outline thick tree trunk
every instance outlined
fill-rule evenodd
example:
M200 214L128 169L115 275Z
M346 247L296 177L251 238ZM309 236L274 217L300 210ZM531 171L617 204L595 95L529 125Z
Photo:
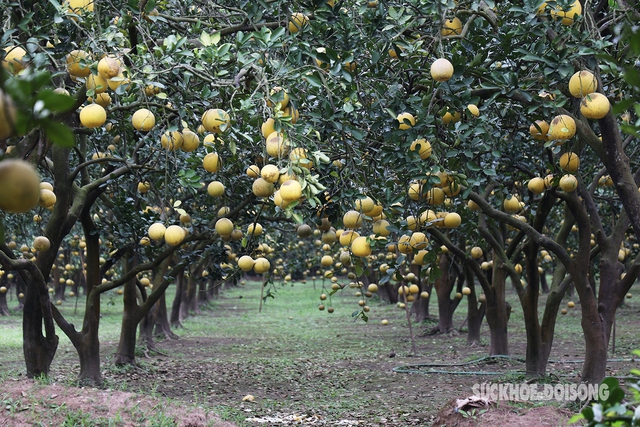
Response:
M124 307L119 344L115 357L114 363L117 365L135 365L135 354L137 323L136 321L137 297L136 279L134 278L125 283L124 287L123 298ZM125 272L130 270L135 265L135 261L131 260L132 254L125 255Z
M585 360L582 371L582 381L591 384L598 384L605 378L607 361L607 343L604 324L598 312L596 299L591 290L589 288L587 292L581 293L580 298L582 313L582 319L581 323L586 345L585 348Z
M448 333L452 332L454 328L453 321L453 314L461 299L451 299L451 295L457 278L448 273L450 270L451 261L448 256L442 254L439 259L439 267L443 274L434 282L434 287L436 291L438 302L438 331L441 333Z
M164 293L156 304L154 311L155 311L155 335L167 339L179 339L178 335L172 332L170 323L168 317L168 313L166 303L166 296Z
M492 277L492 285L490 291L485 295L487 303L486 314L487 322L490 329L490 355L509 355L507 327L510 314L510 307L507 303L505 297L506 270L500 267L495 262Z
M467 298L468 305L467 326L468 330L467 335L467 344L470 345L480 344L480 334L482 322L485 314L486 306L485 302L478 304L475 291L475 283L473 271L466 264L464 269L467 285L471 289L471 293ZM473 259L469 262L475 262Z
M425 278L421 273L421 265L411 265L410 271L415 274L419 281L417 283L420 289L420 293L425 291L429 293L429 298L423 298L418 295L412 306L412 310L415 314L416 318L416 322L421 323L429 317L429 307L431 292L431 287L428 282Z
M6 316L10 315L10 311L8 307L7 300L7 296L10 291L10 285L3 274L3 276L0 276L0 287L5 287L7 292L3 292L5 293L0 292L0 316Z
M102 379L100 365L99 319L100 313L100 293L96 291L92 291L87 297L87 303L83 330L81 336L81 342L74 344L78 352L80 361L80 372L79 379L82 384L97 385L102 384Z
M35 284L32 286L28 286L24 300L23 313L23 348L28 378L46 376L49 374L50 366L57 349L59 339L57 335L47 336L42 334L43 322L47 320L43 315L42 308L46 297L46 304L49 305L49 299L48 292L43 296Z

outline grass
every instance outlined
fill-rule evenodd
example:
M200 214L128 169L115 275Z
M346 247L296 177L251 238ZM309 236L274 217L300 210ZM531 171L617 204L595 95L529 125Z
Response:
M114 390L139 392L155 397L169 394L179 400L212 409L225 419L243 426L250 426L243 420L252 415L282 413L321 413L326 419L335 420L355 417L364 420L386 420L387 425L413 425L404 418L418 412L433 412L451 396L459 396L468 392L476 378L390 374L392 366L425 362L447 363L469 361L488 354L489 333L485 322L482 329L482 344L474 348L467 347L465 333L418 337L418 358L411 357L411 345L404 311L373 298L367 302L371 308L369 323L353 319L352 314L360 309L355 290L347 288L324 301L325 306L335 308L334 314L318 310L320 293L331 293L320 282L294 283L276 284L269 289L276 298L267 298L260 313L260 285L249 280L246 285L225 289L221 297L202 309L202 314L188 317L183 323L184 328L174 330L183 340L159 344L159 349L171 354L168 358L139 358L140 368L118 367L108 362L117 345L122 315L121 297L112 292L103 296L100 337L104 358L103 368L106 386ZM559 316L551 359L577 359L583 357L584 347L580 322L580 313L578 305L565 316ZM0 336L0 352L3 356L0 377L15 375L16 370L9 367L6 354L12 354L17 366L22 370L20 317L11 316L0 321L14 326L18 339L10 328ZM618 356L627 356L629 350L640 347L639 337L627 327L633 324L637 311L637 301L630 300L621 309L617 340ZM509 338L513 356L524 357L525 335L522 310L514 292L509 288L508 300L514 309L509 324ZM76 351L60 332L61 343L52 370L54 378L71 379L78 371ZM156 415L137 414L137 421L159 426L174 425L161 409ZM71 299L59 307L70 322L82 325L81 304L75 314L75 300ZM177 366L183 370L169 381L188 384L171 391L158 375L158 369L171 372ZM464 300L454 315L454 326L459 327L464 324L467 308ZM492 381L523 382L523 378L516 374L507 374ZM76 412L64 412L66 418L81 426L85 422ZM414 325L414 332L419 336L422 328L431 329L435 323L429 320L422 325ZM241 403L242 396L248 393L256 395L256 403ZM203 372L199 378L180 378L180 373ZM565 382L562 378L549 376L541 382ZM92 425L114 425L100 419L94 419ZM431 301L431 316L437 315L436 301ZM204 382L211 377L217 381L208 387ZM169 288L168 298L170 306L174 288ZM390 325L382 326L381 319L389 319ZM132 381L131 376L141 376L144 380ZM403 404L390 406L391 401ZM388 356L397 353L395 360Z

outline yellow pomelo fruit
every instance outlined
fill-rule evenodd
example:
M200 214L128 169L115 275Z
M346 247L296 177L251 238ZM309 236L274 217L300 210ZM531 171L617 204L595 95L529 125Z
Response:
M269 260L263 257L260 257L255 260L254 264L253 269L255 273L260 274L265 273L269 271L271 266Z
M473 259L478 259L482 257L483 255L483 250L479 247L475 246L477 247L473 247L470 252Z
M446 111L442 117L442 122L446 125L460 121L462 117L461 113L457 111L452 114L451 112L447 111ZM448 106L447 109L448 111Z
M260 197L270 197L274 192L274 184L267 181L263 178L260 177L255 180L252 185L252 190L255 196Z
M167 131L162 135L161 140L161 144L163 148L171 151L175 151L181 148L183 141L182 134L178 131Z
M431 156L432 152L432 148L430 143L426 139L422 138L421 139L417 139L412 142L410 149L412 151L418 150L418 153L421 159L426 160Z
M69 12L74 13L72 14L82 15L83 13L92 12L94 11L94 0L69 0Z
M536 140L540 140L547 141L547 134L549 130L549 125L546 121L542 120L536 120L535 123L530 125L529 131L531 136Z
M289 19L288 28L291 33L297 33L302 30L303 30L306 25L308 25L309 19L305 14L301 13L293 13Z
M399 252L404 254L408 254L413 252L413 249L410 243L410 236L408 235L402 235L398 240L397 244L397 248Z
M313 162L308 158L308 154L306 149L302 147L298 147L293 149L289 155L289 158L293 164L302 167L309 169L313 168Z
M343 224L346 228L355 229L359 228L362 224L363 217L361 213L355 210L350 210L343 215Z
M253 269L255 263L252 257L248 255L244 255L238 259L237 263L239 268L243 271L247 272Z
M543 193L546 187L545 184L544 179L540 177L533 177L528 183L528 188L531 192L535 194L539 194Z
M572 96L577 98L581 98L587 95L596 91L598 87L597 79L593 73L587 70L584 70L577 72L570 78L569 85L569 90Z
M576 126L575 122L573 118L567 115L559 115L555 116L551 122L550 127L548 132L548 136L550 140L562 140L560 141L571 139L575 135L576 131Z
M322 233L321 239L323 243L329 244L333 244L336 240L338 238L337 233L341 233L345 230L339 230L336 232L330 229Z
M273 108L279 106L280 109L283 110L289 105L290 98L288 94L284 88L278 86L271 89L270 94L270 98L268 101L268 105Z
M42 181L40 184L40 189L46 189L52 191L53 191L53 186L51 183Z
M561 169L567 172L577 172L580 162L578 155L572 152L566 152L561 155L559 161L559 165Z
M429 241L424 233L417 231L411 234L409 238L409 243L413 248L418 249L423 249L427 246Z
M471 114L475 117L477 117L480 115L479 108L474 104L469 104L468 103L467 108Z
M206 171L213 173L215 173L219 171L222 165L220 157L217 153L208 153L203 160L203 166Z
M40 178L35 169L31 164L22 160L2 160L0 163L0 210L13 213L24 213L30 210L37 205L40 199Z
M401 113L397 116L397 120L399 124L399 129L404 130L408 129L412 127L416 124L416 120L414 116L410 113L406 112L402 113Z
M366 257L370 255L372 251L370 244L365 236L361 236L354 239L351 244L351 251L355 256L362 257Z
M86 84L87 90L93 90L97 94L102 93L106 91L108 86L107 80L98 74L89 74L86 78Z
M258 178L260 171L259 167L256 165L252 165L248 167L246 171L247 175L252 178Z
M232 232L234 228L234 224L233 223L230 219L226 218L221 218L216 221L215 225L215 229L218 234L222 236L226 236L231 235Z
M176 225L172 225L167 228L165 232L164 237L166 243L171 246L175 246L179 245L183 241L186 236L185 231L181 226Z
M281 186L279 190L281 196L284 201L291 202L298 200L302 197L302 189L301 185L298 181L294 180L286 180Z
M288 140L281 133L274 131L267 137L266 146L266 151L270 156L279 158L284 156L288 154L290 146Z
M57 198L54 192L50 190L46 189L40 189L40 196L39 205L45 208L50 208L54 206L57 200Z
M580 111L586 118L599 120L606 116L611 108L610 103L606 96L600 93L594 92L588 94L581 100L580 107Z
M18 73L25 68L24 57L27 53L22 47L18 46L8 46L4 48L5 56L2 60L2 65L9 73L14 74Z
M378 203L375 203L373 207L370 211L365 211L364 213L369 216L373 219L375 220L382 219L386 218L386 216L383 212L383 208L382 204Z
M473 211L480 211L481 209L479 205L474 201L473 200L469 200L467 204L468 208Z
M105 109L101 106L97 104L91 104L84 107L80 112L79 118L82 125L88 128L96 128L102 126L106 121L107 117Z
M460 35L462 31L463 26L462 22L459 18L455 17L450 20L446 20L442 25L441 32L441 36L445 36L443 37L454 35Z
M344 230L341 235L340 233L339 241L342 246L350 246L353 241L357 238L360 237L359 233L353 230Z
M275 132L275 120L272 118L268 118L261 126L261 132L264 138L266 138L274 132Z
M284 109L283 112L283 116L286 117L290 117L291 119L291 124L296 124L300 116L299 110L293 106L293 103L289 103L289 106Z
M284 172L281 171L281 173L278 179L278 183L281 184L288 180L298 180L297 176L292 170L288 169Z
M567 26L573 24L576 15L582 15L582 7L579 0L576 0L571 6L568 10L564 10L558 5L553 9L551 11L551 16L556 19L561 19L562 24Z
M461 225L461 217L458 213L454 212L450 212L452 213L447 213L445 217L444 218L444 227L447 228L456 228Z
M38 252L45 252L49 250L51 245L50 241L47 237L43 236L39 236L34 239L33 246L33 248Z
M68 54L66 58L67 70L70 75L76 77L86 77L91 73L90 64L92 60L91 56L88 52L81 50L73 50Z
M433 62L430 69L431 75L433 79L439 82L445 82L449 80L453 76L454 72L454 68L450 61L445 58L440 58Z
M416 201L420 200L420 199L423 195L422 190L423 192L423 187L421 183L416 182L412 182L409 186L407 193L410 199Z
M570 192L574 191L577 187L578 183L577 180L575 176L570 174L569 174L562 176L559 182L559 186L562 190L566 192Z
M368 214L368 212L372 211L375 205L375 203L373 199L367 196L367 197L360 199L356 199L354 204L355 210L359 211L363 213Z
M99 75L103 77L103 79L108 80L114 77L118 76L121 70L121 66L119 61L115 57L106 56L99 60L98 65L98 71Z
M138 192L142 194L143 194L147 193L150 189L151 188L150 183L145 181L146 182L139 182L137 186Z
M199 136L195 133L189 130L182 131L183 142L181 148L184 152L192 152L196 150L200 145L200 141Z
M443 189L441 188L435 187L431 189L425 194L425 200L429 203L435 205L441 205L445 200L445 196L446 196Z
M204 146L215 147L216 143L222 144L223 142L221 139L216 137L216 134L208 133L203 139L203 144Z
M115 91L118 87L122 86L126 88L128 88L129 87L131 83L130 79L126 78L121 70L119 74L111 79L107 80L107 85L110 89Z
M217 181L213 181L208 185L207 190L208 194L212 197L219 197L223 196L225 191L225 187L221 182Z
M324 267L328 267L333 265L333 257L329 255L324 255L321 259L321 265Z
M111 97L108 93L104 92L103 93L99 93L94 97L89 97L88 100L90 102L94 102L99 105L105 108L109 106L110 105L112 101Z
M163 240L165 232L166 232L166 227L161 223L154 223L149 227L148 231L148 235L152 240L159 241Z
M224 110L220 109L209 109L203 114L202 119L202 124L207 131L214 133L221 133L225 131L230 128L230 117L228 113Z
M261 177L266 181L273 184L277 182L280 174L278 167L272 164L268 164L263 166L261 170Z
M515 195L509 195L504 199L503 204L504 210L509 213L514 213L519 211L522 209L521 207L519 198Z
M132 123L133 127L137 130L146 132L151 130L155 126L156 120L154 114L149 110L145 108L141 108L136 111L132 116Z
M373 223L373 230L374 234L385 237L390 235L391 231L386 228L391 224L386 220L382 219L378 220Z
M252 223L248 225L247 230L247 234L250 235L258 236L262 234L263 230L263 228L261 224L257 223Z
M282 209L286 209L291 203L282 199L279 189L278 191L273 192L273 198L274 204ZM267 184L270 184L268 183L264 182ZM255 190L254 193L255 195Z

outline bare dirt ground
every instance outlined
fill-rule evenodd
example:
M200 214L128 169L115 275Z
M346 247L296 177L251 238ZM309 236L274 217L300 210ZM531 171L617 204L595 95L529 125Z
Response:
M57 384L41 384L23 377L18 379L10 379L2 382L0 394L4 408L0 413L0 426L13 427L27 427L37 425L64 426L85 425L99 426L114 425L129 427L148 425L174 425L178 427L234 427L234 424L222 421L212 413L200 407L182 407L179 402L169 403L160 398L148 397L142 394L112 390L103 390L92 388L78 388ZM156 415L162 411L162 418Z
M28 425L155 426L276 426L299 425L390 427L431 426L563 426L581 406L581 402L499 402L489 407L461 412L455 410L455 400L470 396L474 385L485 381L523 383L523 365L517 358L468 362L488 355L488 330L483 326L481 346L468 347L464 332L448 335L428 335L433 323L415 327L417 352L413 355L403 312L392 306L381 304L373 306L369 323L351 320L352 301L346 297L332 301L337 311L332 315L317 312L317 302L296 304L284 298L268 301L260 315L256 309L256 290L248 287L227 290L215 304L176 331L182 338L158 342L159 353L140 354L138 367L125 369L113 366L110 362L117 342L103 342L105 389L76 388L69 385L79 370L73 349L60 351L52 368L52 385L26 380L17 375L9 376L0 387L0 426ZM579 313L573 312L560 320L547 382L579 382L581 365L571 362L584 357L579 326ZM615 357L626 357L632 349L640 347L637 336L631 331L639 310L634 304L621 308ZM510 324L510 348L515 357L524 357L525 341L515 313ZM89 413L96 422L71 424L51 423L36 424L57 410L65 420L76 414ZM611 362L608 374L627 374L635 362ZM421 364L459 364L451 367L411 366L403 372L399 367ZM382 317L390 320L389 327L379 324ZM456 325L462 325L465 317L455 318ZM17 362L14 367L17 373L24 368ZM0 369L12 367L5 363Z

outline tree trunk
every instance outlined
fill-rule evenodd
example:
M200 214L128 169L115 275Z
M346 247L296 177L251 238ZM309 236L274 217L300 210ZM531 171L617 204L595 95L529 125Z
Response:
M425 291L429 293L429 298L423 298L418 295L412 306L412 311L415 312L416 318L416 322L421 323L429 317L429 306L431 294L431 287L428 282L425 278L421 273L421 265L411 265L410 271L414 273L419 280L418 285L420 288L421 293Z
M454 330L453 319L453 314L461 299L451 299L451 294L454 288L456 281L456 277L449 274L451 261L447 255L443 254L439 258L439 267L442 274L439 278L435 280L434 287L436 291L438 302L438 331L441 333L448 333Z
M7 316L11 314L8 307L6 296L10 291L10 285L3 274L3 276L0 276L0 287L5 287L6 289L5 293L0 292L0 316Z
M471 294L467 296L468 304L467 327L468 328L467 337L467 344L471 345L480 344L480 334L482 322L485 314L486 306L485 302L478 304L475 291L475 283L473 271L465 264L464 271L468 287L471 289ZM470 260L467 262L477 262L474 260Z
M509 355L507 327L510 311L510 307L507 303L505 297L506 270L500 266L496 256L494 259L494 267L492 277L492 285L489 292L485 294L487 303L486 314L487 322L490 329L490 355Z
M174 299L172 304L172 308L170 318L170 322L173 327L181 327L180 308L182 304L183 287L183 278L180 274L176 279L176 290Z
M23 313L23 348L28 378L44 376L48 376L50 366L57 349L59 339L57 335L49 336L45 336L42 332L44 319L42 309L44 303L49 304L49 296L47 291L43 296L37 285L27 287L24 300Z
M581 323L586 345L585 348L585 360L582 371L582 381L591 384L598 384L604 379L606 374L607 354L607 343L604 324L598 312L596 299L589 287L586 292L582 292L576 287L580 294L580 299L582 314L582 319Z
M117 365L135 365L135 352L137 323L135 318L136 310L138 306L137 301L137 294L136 279L134 278L126 282L124 286L123 299L124 307L119 344L115 357L114 363ZM125 272L130 270L135 265L135 261L131 258L135 255L131 253L125 255Z
M162 337L166 339L179 339L178 335L172 332L168 317L166 302L166 296L164 293L156 304L155 310L155 335Z

